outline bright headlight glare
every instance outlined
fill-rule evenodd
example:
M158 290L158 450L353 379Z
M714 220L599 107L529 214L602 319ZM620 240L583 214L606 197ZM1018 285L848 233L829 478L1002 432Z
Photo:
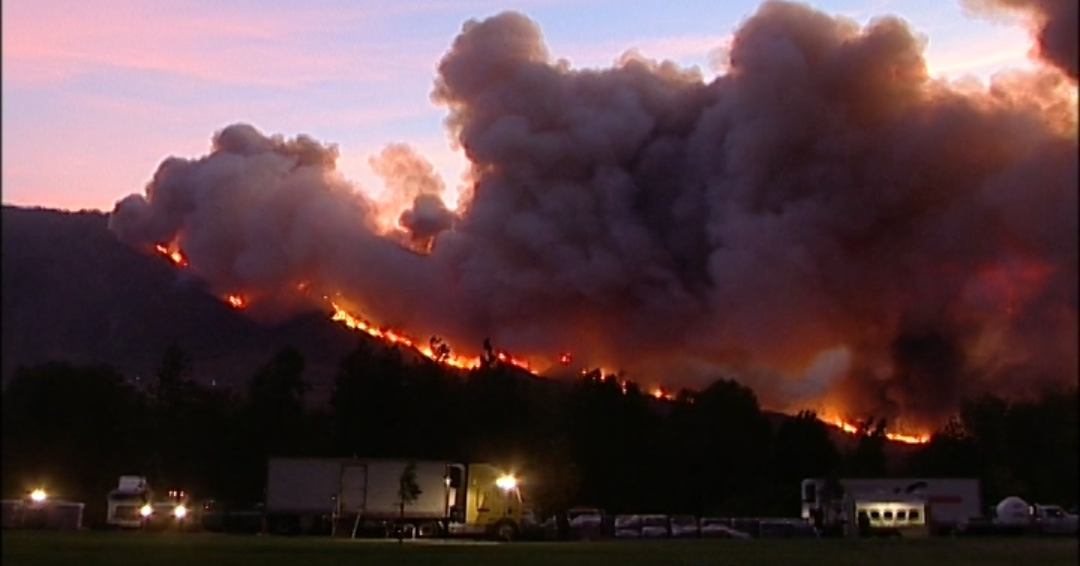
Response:
M35 502L39 503L45 501L47 495L45 491L41 489L34 489L30 494L30 499Z
M185 506L181 504L176 506L173 511L174 516L180 519L184 518L187 514L187 510Z
M517 483L517 479L511 475L504 475L496 479L496 486L504 490L510 490L516 487Z
M140 515L143 517L148 517L152 514L153 510L151 505L145 503L140 509Z

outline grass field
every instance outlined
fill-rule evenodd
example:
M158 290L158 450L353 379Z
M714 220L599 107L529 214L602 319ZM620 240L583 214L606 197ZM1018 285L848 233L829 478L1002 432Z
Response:
M800 565L947 566L1036 564L1040 566L1077 565L1080 546L1077 538L1055 539L1024 538L1002 539L846 540L795 539L630 541L490 544L452 541L419 542L351 541L346 539L292 538L206 534L81 532L65 533L5 531L2 536L2 566L102 565L201 566L247 565L270 566L340 566L354 564L400 566L487 566L577 565L796 566Z

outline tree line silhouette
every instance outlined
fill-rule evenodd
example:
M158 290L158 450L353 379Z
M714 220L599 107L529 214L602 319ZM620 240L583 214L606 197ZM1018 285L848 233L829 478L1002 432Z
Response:
M19 368L3 389L2 476L4 497L18 497L40 484L64 499L86 502L86 522L103 522L105 496L121 474L140 473L161 489L177 488L240 508L263 500L268 456L390 457L491 462L519 472L524 492L541 515L578 505L592 505L614 512L647 512L739 516L795 516L799 510L799 481L807 477L976 477L982 480L987 506L1008 495L1074 506L1077 500L1078 449L1077 388L1051 390L1034 399L1012 401L992 396L969 400L927 444L904 449L899 460L889 456L886 421L869 419L850 443L834 443L834 430L809 411L778 420L763 412L752 389L722 377L700 391L682 390L674 400L658 401L634 385L594 371L570 383L533 378L487 354L476 369L462 371L363 341L340 362L328 403L310 403L303 356L290 346L280 350L249 379L241 392L195 382L189 357L175 344L164 353L153 382L142 388L107 365L46 364Z

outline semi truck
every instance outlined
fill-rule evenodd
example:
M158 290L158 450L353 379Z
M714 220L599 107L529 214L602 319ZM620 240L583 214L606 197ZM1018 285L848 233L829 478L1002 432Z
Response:
M490 464L482 463L466 464L442 461L415 461L396 459L317 458L271 458L268 463L265 505L265 519L268 530L280 533L315 532L321 525L333 535L347 533L354 538L360 528L403 529L419 537L484 535L503 540L513 540L520 533L526 512L516 478ZM399 493L403 471L409 464L413 466L418 496L403 506Z
M129 529L177 527L183 529L194 522L190 520L191 511L186 494L178 490L169 490L164 497L156 497L145 477L136 475L123 475L119 477L118 486L107 494L106 524L112 527Z
M876 479L857 478L830 480L819 478L804 479L801 485L802 501L802 517L815 522L819 529L825 532L850 534L859 530L890 534L943 534L955 532L972 519L981 515L981 484L977 478L898 478ZM903 511L903 521L898 517Z
M106 522L108 526L123 528L141 528L146 519L152 512L152 493L145 477L132 475L123 475L119 477L118 486L107 494L107 507Z

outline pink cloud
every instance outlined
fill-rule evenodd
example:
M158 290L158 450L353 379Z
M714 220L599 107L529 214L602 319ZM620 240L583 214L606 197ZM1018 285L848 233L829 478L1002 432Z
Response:
M343 13L305 9L287 13L267 9L252 13L239 13L208 5L202 13L186 10L183 3L149 3L136 0L108 0L92 2L18 0L4 3L3 40L4 80L19 83L35 83L61 80L99 66L174 73L213 82L287 86L313 81L346 78L386 82L403 73L434 65L431 57L422 54L432 50L437 54L445 47L434 41L393 43L354 41L333 50L310 39L344 24L356 28L355 38L363 38L366 29L378 25L379 11L356 9Z

